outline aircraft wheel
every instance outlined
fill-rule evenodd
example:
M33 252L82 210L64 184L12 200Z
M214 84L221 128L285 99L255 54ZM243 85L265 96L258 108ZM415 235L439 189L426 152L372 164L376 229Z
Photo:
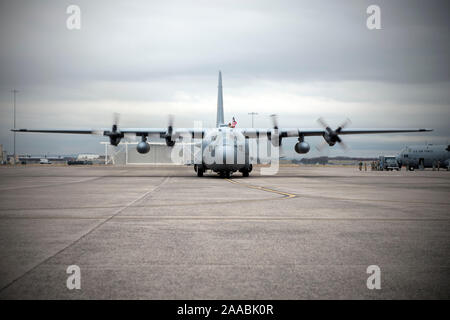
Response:
M203 169L199 168L197 168L197 176L199 177L203 177L203 173L204 173Z
M243 170L242 173L243 177L248 177L249 175L249 171L247 170Z
M231 176L230 171L226 171L224 175L226 179L227 178L230 178L230 174Z

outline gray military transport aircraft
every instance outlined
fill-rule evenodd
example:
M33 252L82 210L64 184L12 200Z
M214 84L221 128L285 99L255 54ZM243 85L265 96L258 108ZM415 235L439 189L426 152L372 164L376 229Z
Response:
M428 144L424 145L417 145L407 146L401 150L400 154L396 157L398 163L400 167L405 166L407 170L412 170L417 169L424 170L425 168L442 167L447 168L447 170L450 170L450 145L439 145Z
M275 116L273 116L273 128L234 128L225 123L224 118L223 103L222 80L221 72L219 71L218 95L216 128L174 128L171 118L166 128L119 128L116 119L111 129L97 129L77 130L55 129L51 130L45 129L12 129L12 131L21 132L79 134L95 134L109 137L110 145L117 146L126 135L138 136L142 139L137 145L137 151L142 154L149 153L151 143L147 140L151 138L164 139L168 147L173 147L177 141L185 143L184 137L189 137L201 140L197 143L202 155L196 159L194 168L200 178L207 169L213 171L224 177L228 177L234 172L240 171L244 177L248 177L253 168L250 153L249 140L256 141L262 137L266 137L275 146L280 146L283 138L293 137L299 139L294 148L297 153L302 154L309 153L310 145L305 141L305 137L314 136L323 136L324 142L318 149L322 149L325 145L334 146L337 142L346 150L346 146L340 136L352 134L400 133L411 132L423 132L432 131L432 129L344 129L350 122L346 121L340 126L333 130L321 118L317 121L322 125L324 129L279 128Z

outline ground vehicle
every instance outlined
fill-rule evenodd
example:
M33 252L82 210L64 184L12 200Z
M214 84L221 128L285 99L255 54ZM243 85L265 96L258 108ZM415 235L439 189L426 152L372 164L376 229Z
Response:
M42 164L51 164L51 160L50 162L47 158L41 158L39 163Z
M66 163L69 165L92 165L93 163L92 161L86 160L70 160Z
M391 170L391 171L395 170L399 171L400 169L400 167L397 161L396 156L380 156L379 159L379 170L383 171L384 170Z

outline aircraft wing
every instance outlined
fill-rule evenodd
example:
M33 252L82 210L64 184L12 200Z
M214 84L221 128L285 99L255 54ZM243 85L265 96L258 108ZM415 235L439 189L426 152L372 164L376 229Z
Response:
M421 128L416 129L412 128L414 129L342 129L339 134L343 135L356 134L372 134L393 133L400 133L419 132L429 132L433 131L433 129L429 129Z
M16 132L21 132L42 133L55 133L76 134L95 134L101 131L106 131L106 129L99 129L95 130L91 129L76 130L58 129L54 129L50 130L46 129L11 129L11 131Z
M112 132L111 129L102 128L98 129L13 129L10 131L16 132L39 133L48 133L71 134L86 134L101 135L108 136ZM118 132L122 134L127 135L146 136L163 138L169 134L168 128L121 128ZM184 135L189 135L193 137L199 137L199 138L204 136L205 130L200 128L178 128L173 130L172 134L171 134L174 139Z
M162 138L166 137L169 133L168 128L124 128L119 131L125 134L134 134L137 136L143 136L143 135L151 137L157 137ZM197 138L203 138L205 133L205 129L199 128L174 128L171 134L172 138L175 139L181 136L186 136L186 135Z
M102 128L102 129L44 129L12 129L12 131L17 132L44 133L81 134L92 134L108 136L111 132L110 129L106 129ZM368 129L362 128L360 129L342 129L339 133L340 135L361 134L405 133L414 132L426 132L433 131L433 129L418 128L394 129ZM328 132L324 129L313 129L291 128L281 128L277 130L280 138L306 136L322 136ZM164 138L168 133L168 128L124 128L119 131L120 133L130 135L155 137ZM263 136L271 137L272 133L276 132L276 130L271 128L236 128L239 130L248 138L255 138ZM205 133L205 129L199 128L175 128L172 133L172 138L175 139L181 136L186 135L193 137L199 138L203 137Z
M426 132L433 131L433 129L416 128L396 129L367 129L364 128L360 129L342 129L339 133L340 135L361 134L372 134L395 133L422 132ZM282 138L290 137L311 136L322 136L328 132L324 129L313 129L291 128L279 128L278 131L278 135ZM276 129L268 128L260 128L256 129L252 128L241 128L242 132L246 137L251 138L256 138L264 135L270 138L273 132L276 132Z

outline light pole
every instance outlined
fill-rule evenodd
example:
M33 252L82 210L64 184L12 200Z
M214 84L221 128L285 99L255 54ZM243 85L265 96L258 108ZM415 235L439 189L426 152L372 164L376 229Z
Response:
M252 121L252 129L254 126L254 116L259 114L255 112L251 112L247 114L251 115Z
M20 92L14 88L11 92L13 93L13 99L14 117L14 121L13 128L16 129L16 93ZM16 133L14 130L13 139L13 155L14 161L13 159L14 166L16 163Z

